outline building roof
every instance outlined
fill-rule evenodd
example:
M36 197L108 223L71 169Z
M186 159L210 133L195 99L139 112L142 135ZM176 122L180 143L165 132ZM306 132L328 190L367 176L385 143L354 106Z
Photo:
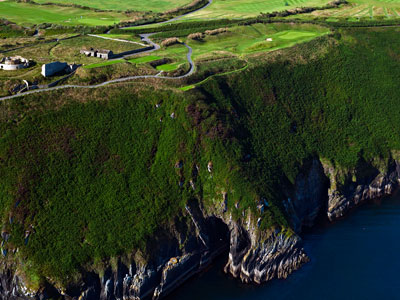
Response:
M100 49L102 50L98 50L98 53L103 54L109 54L113 52L110 50Z
M13 57L2 57L4 58L0 59L0 63L2 63L8 65L18 65L26 63L28 63L28 60L20 56L17 56Z

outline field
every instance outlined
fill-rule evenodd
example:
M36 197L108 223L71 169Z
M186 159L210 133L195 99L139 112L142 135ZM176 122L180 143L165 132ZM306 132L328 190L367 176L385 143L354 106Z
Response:
M115 0L111 1L103 0L52 0L51 3L74 4L98 9L107 10L114 10L125 11L127 10L144 11L163 12L184 6L192 2L191 0L130 0ZM50 1L44 0L38 0L35 2L41 3L45 3Z
M0 7L1 17L16 23L26 25L46 23L51 23L75 26L76 25L88 25L92 26L103 25L112 25L129 19L127 15L115 12L93 12L95 11L71 7L65 7L50 5L43 6L11 1L0 1Z
M400 11L400 1L395 0L393 1L385 1L363 0L351 0L350 4L340 9L332 10L329 14L334 17L345 18L360 18L364 17L367 18L371 18L379 16L390 18L399 17Z
M320 7L331 1L324 0L274 0L270 1L256 0L245 1L235 0L214 0L212 4L208 8L187 16L182 20L195 20L223 18L236 18L253 17L263 13L292 9L298 7ZM351 17L357 18L362 17L380 17L396 18L400 17L400 0L349 0L350 5L345 5L338 9L329 9L315 12L300 17L315 16L330 16L350 18Z
M83 5L98 9L111 10L106 12L97 12L92 10L54 5L35 5L27 3L6 0L0 2L1 17L20 24L27 25L46 23L50 23L74 26L79 25L99 26L100 25L107 26L116 24L122 21L136 20L145 16L127 14L120 12L129 10L137 12L156 13L164 12L180 7L192 2L188 0L153 0L147 1L131 0L127 3L121 0L111 1L98 0L94 1L80 0L54 0L55 3ZM238 0L214 0L212 4L207 8L183 17L179 22L191 20L210 20L232 18L254 17L262 13L287 10L299 7L319 7L327 4L330 0L273 0L269 1L259 0L242 1ZM304 18L318 16L358 19L362 17L380 17L395 18L400 17L400 0L349 0L350 4L337 9L323 10L300 16ZM39 0L38 3L46 3L48 0Z
M381 1L375 0L349 0L349 5L343 5L339 8L323 10L318 10L308 14L298 15L290 17L293 18L298 18L307 19L317 17L327 17L329 21L336 21L344 19L350 21L358 21L361 19L376 19L385 18L389 19L394 18L400 18L400 1L396 0L385 0Z
M331 1L327 0L273 0L269 1L261 0L251 0L247 1L235 0L214 0L212 4L207 8L205 9L190 15L184 18L185 20L194 19L204 19L227 18L240 18L256 16L262 13L285 10L305 6L322 6Z

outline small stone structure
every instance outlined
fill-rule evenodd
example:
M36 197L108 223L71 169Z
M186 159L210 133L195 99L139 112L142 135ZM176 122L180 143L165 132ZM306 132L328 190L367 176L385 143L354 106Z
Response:
M98 50L97 57L108 60L109 59L113 57L114 56L112 51L110 50Z
M14 57L7 57L0 59L0 70L7 70L9 71L21 69L29 67L30 63L29 60L20 56L16 56Z
M74 64L69 64L65 62L60 62L56 61L58 62L54 62L47 64L42 65L42 70L41 74L45 77L49 77L54 75L58 73L66 73L66 74L70 73L74 71L78 68L78 65Z
M85 49L81 49L80 53L85 55L88 57L96 57L101 58L107 60L114 57L114 53L111 50L99 49L90 48L89 50Z

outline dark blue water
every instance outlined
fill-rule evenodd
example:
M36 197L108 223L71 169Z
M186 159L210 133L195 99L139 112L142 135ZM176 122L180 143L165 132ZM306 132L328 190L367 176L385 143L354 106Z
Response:
M226 260L221 258L208 270L185 284L172 294L170 298L176 300L213 300L286 299L336 299L400 299L400 193L392 197L379 202L366 204L352 212L344 219L331 224L323 225L314 230L303 237L306 251L311 258L311 262L285 280L275 280L259 286L255 285L245 285L223 273L223 266Z

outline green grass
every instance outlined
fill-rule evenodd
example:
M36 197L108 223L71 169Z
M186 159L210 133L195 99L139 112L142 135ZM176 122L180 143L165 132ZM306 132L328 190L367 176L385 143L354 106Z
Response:
M161 57L153 55L147 55L149 56L138 57L140 58L129 59L128 62L135 64L138 64L145 63L161 59Z
M120 60L106 61L99 63L91 64L83 67L88 69L100 67L107 66L120 63L126 62L125 60L121 59Z
M185 86L180 88L179 89L183 91L187 91L195 88L197 86L195 85L187 85L189 86Z
M47 63L54 61L65 61L69 63L76 63L88 65L93 64L104 64L100 58L88 57L80 53L80 49L93 47L99 49L107 49L112 50L115 54L134 49L141 48L142 46L134 44L102 39L85 35L84 35L73 38L46 44L39 44L29 47L8 52L8 55L20 55L36 62L36 66L40 68L40 64ZM20 70L18 74L23 74L27 70Z
M317 35L313 32L309 32L292 30L293 31L287 31L279 35L279 38L285 40L297 40L297 39L301 40L304 38L314 37ZM278 37L278 35L275 36Z
M397 18L400 16L395 12L400 10L400 0L385 0L381 1L377 0L348 0L349 4L337 9L332 9L320 11L314 11L314 13L297 16L304 19L308 19L311 17L323 17L360 18L370 18L383 17L388 19L393 18Z
M189 4L192 1L188 0L148 0L144 1L140 0L114 0L110 1L102 0L52 0L51 2L55 3L72 4L76 4L89 7L106 10L116 10L125 11L127 10L144 11L163 12ZM37 0L38 3L44 3L49 2L46 0Z
M214 77L218 76L222 76L229 75L234 73L239 72L246 70L249 66L249 65L244 66L246 67L240 68L235 70L212 75L201 81L195 84L186 86L179 88L179 89L183 91L187 91L192 89L205 83L210 80Z
M316 26L302 25L293 26L284 24L256 24L249 26L242 26L229 28L229 32L214 36L208 36L202 41L187 40L186 42L193 48L193 55L194 59L203 59L212 56L216 57L230 53L234 55L245 55L261 51L271 51L292 46L297 43L304 42L329 32L328 29ZM267 41L267 38L271 38L273 41Z
M29 25L30 24L50 23L61 24L66 26L85 25L95 26L100 25L112 25L128 18L122 14L111 12L104 12L100 13L88 10L70 7L64 7L48 5L44 6L34 5L26 3L10 1L0 2L0 7L1 17L16 23Z
M156 67L157 70L162 71L168 72L171 71L177 70L179 67L180 63L170 63L172 64L167 64L161 65Z
M400 149L400 140L394 132L400 131L399 123L395 121L400 117L400 110L398 104L396 76L399 72L400 60L397 54L400 49L399 29L342 31L343 39L339 45L332 45L328 53L315 56L317 50L320 46L318 40L286 50L286 56L276 57L265 66L260 66L241 73L234 74L231 80L224 78L216 77L201 86L203 91L213 91L211 98L226 104L226 98L222 95L230 95L233 108L242 111L242 119L236 128L249 136L247 147L255 159L249 167L254 177L259 176L260 191L272 189L265 184L267 172L272 182L283 176L293 181L302 162L309 157L317 156L325 158L337 165L346 168L355 168L360 161L370 162L373 157L388 157L390 149ZM310 63L304 64L295 62L300 58L314 57ZM249 122L244 128L239 126L244 123ZM292 55L291 61L286 60ZM378 105L379 101L385 105Z
M310 6L322 6L328 3L330 1L322 0L290 0L286 2L290 5L288 6L284 5L286 1L278 0L265 1L263 0L250 0L246 1L238 0L214 0L212 4L207 8L198 12L185 17L185 19L204 19L227 18L241 18L255 16L259 15L260 13L264 13L276 11L280 11L297 7Z
M196 181L200 185L204 184L209 202L218 197L220 188L235 189L235 195L230 201L253 199L253 193L250 186L244 183L236 167L233 171L225 168L226 164L236 164L230 157L241 156L239 149L226 149L219 139L205 137L199 145L198 134L186 112L188 100L170 91L150 90L134 93L131 86L102 89L93 99L93 93L82 95L82 91L72 90L68 100L69 105L43 114L39 111L19 123L18 127L8 126L14 123L1 122L0 129L2 136L0 143L0 217L6 217L6 208L11 209L15 218L11 228L13 239L5 246L18 245L21 255L27 256L33 264L29 271L34 274L54 278L63 286L83 264L135 250L152 251L146 248L148 240L162 224L168 223L174 216L181 215L187 200L203 192L203 188L193 191L189 183L193 176L195 165L206 166L210 159L214 162L215 176L211 178L206 167L202 167ZM15 190L14 179L30 190L17 206L14 201ZM35 223L35 233L30 237L28 245L23 242L24 227ZM54 105L54 99L61 99L65 91L41 101L41 105ZM18 100L9 108L15 112L22 108ZM215 123L211 118L202 128L211 130ZM185 166L181 170L174 167L180 159ZM196 149L205 145L209 150L199 153ZM92 100L82 105L79 99ZM161 108L155 109L156 103L161 103ZM171 112L175 112L176 118L170 118ZM181 179L184 183L182 188L178 185ZM99 94L104 101L97 101Z

